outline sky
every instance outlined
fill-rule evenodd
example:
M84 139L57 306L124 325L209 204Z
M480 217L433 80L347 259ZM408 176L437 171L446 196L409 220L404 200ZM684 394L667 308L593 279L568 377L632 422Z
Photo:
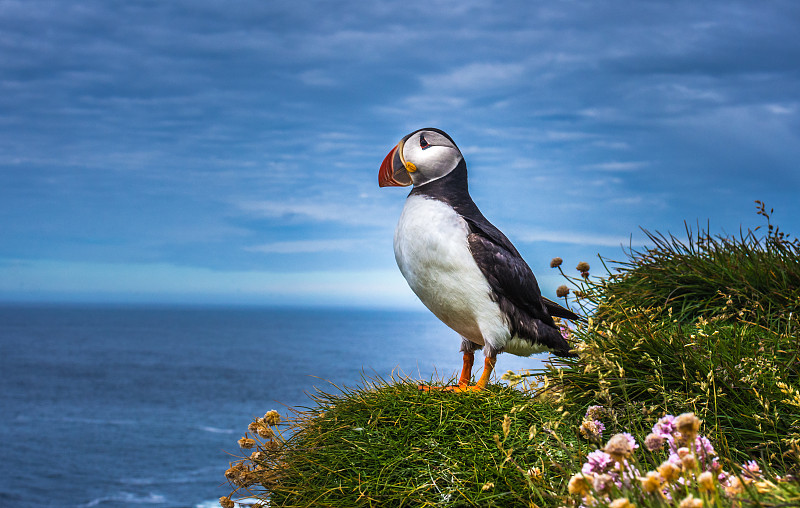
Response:
M428 125L448 131L466 156L473 198L489 220L506 233L532 267L547 297L564 281L549 265L551 257L563 257L568 274L579 261L589 261L594 275L603 275L598 258L624 259L623 247L647 245L642 229L683 234L685 221L721 234L763 225L753 203L758 198L775 210L772 221L789 233L800 233L800 31L800 4L794 1L520 1L450 0L412 1L129 0L121 1L0 0L0 301L88 301L400 307L421 308L396 268L391 239L408 189L377 187L377 172L383 158L404 134Z

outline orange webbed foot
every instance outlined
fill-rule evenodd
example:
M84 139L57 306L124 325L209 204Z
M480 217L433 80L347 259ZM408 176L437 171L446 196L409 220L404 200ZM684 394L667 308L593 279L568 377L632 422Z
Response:
M471 370L473 363L473 352L465 352L463 357L464 363L458 385L442 387L426 385L419 385L419 391L446 391L456 393L473 392L485 390L496 362L496 357L486 357L484 363L484 369L482 375L475 385L469 385L469 381L471 376Z

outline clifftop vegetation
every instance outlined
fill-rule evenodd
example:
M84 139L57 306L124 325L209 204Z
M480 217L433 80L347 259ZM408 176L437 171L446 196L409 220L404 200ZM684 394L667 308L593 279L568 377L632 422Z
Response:
M600 260L605 274L592 277L587 263L579 264L579 277L565 275L572 287L558 290L567 301L580 306L591 319L565 328L580 355L575 359L555 359L540 371L506 374L509 385L492 384L485 392L457 394L441 391L419 391L414 380L365 380L363 386L315 395L313 407L282 420L272 412L255 421L239 444L246 453L225 473L235 492L220 503L230 507L239 496L271 506L591 506L621 508L652 506L799 506L800 389L798 347L800 321L800 243L774 226L764 203L755 202L767 225L732 236L712 235L708 230L686 228L686 239L648 232L653 247L627 251L623 261Z

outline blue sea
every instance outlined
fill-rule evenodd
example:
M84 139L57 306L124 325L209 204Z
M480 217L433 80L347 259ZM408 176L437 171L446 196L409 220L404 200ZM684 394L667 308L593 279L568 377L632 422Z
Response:
M0 306L0 507L215 507L219 497L230 493L223 475L249 422L273 408L286 415L286 407L307 407L313 403L306 393L362 384L362 376L408 375L428 381L436 373L447 378L460 369L459 337L427 312L378 310L78 305L4 305ZM497 372L540 367L546 356L524 359L501 354Z

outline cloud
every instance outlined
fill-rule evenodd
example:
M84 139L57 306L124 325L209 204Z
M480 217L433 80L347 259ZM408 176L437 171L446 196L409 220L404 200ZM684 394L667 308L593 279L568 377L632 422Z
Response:
M602 140L598 141L593 141L592 145L602 148L610 149L615 150L627 150L631 149L630 144L625 142L619 141L607 141Z
M615 172L626 172L637 171L650 165L650 162L640 161L628 161L624 162L620 161L614 161L588 165L584 166L585 169Z
M580 141L593 138L598 138L597 134L582 132L556 131L548 131L544 133L544 139L551 141Z
M495 90L499 87L505 87L512 86L518 82L524 74L525 66L519 63L490 63L483 62L468 64L443 73L422 76L420 80L424 88L437 94L441 93L466 92L478 92Z
M309 240L287 241L274 242L246 247L243 249L249 252L254 252L284 254L309 253L324 252L347 251L351 252L361 248L367 247L370 244L364 240L342 239L335 239L331 240Z
M777 115L793 115L797 113L798 109L798 103L793 103L791 104L766 104L765 108L770 112Z
M311 86L326 87L330 87L340 85L340 81L323 70L315 69L302 72L297 76L303 83Z
M238 208L248 214L258 217L291 221L305 221L363 226L384 226L388 224L395 225L402 206L402 200L398 200L396 210L390 213L374 204L354 202L350 199L318 200L313 201L297 199L291 199L283 201L273 200L261 200L243 201L236 204Z
M631 242L631 237L627 236L591 233L570 231L528 230L518 228L515 231L515 238L518 238L520 242L528 243L545 242L586 246L585 245L607 247L613 247L626 246Z
M680 224L685 215L732 218L757 197L780 209L793 209L796 199L797 168L800 40L795 36L800 10L791 2L752 3L740 0L709 2L628 2L602 6L594 2L508 3L501 8L479 0L342 2L334 9L323 0L286 3L240 0L235 7L212 0L111 3L101 1L7 0L0 21L0 197L0 257L35 259L55 256L107 271L95 263L162 261L176 267L211 265L232 272L263 269L310 272L334 258L352 268L393 264L389 248L385 259L365 251L372 234L388 245L407 190L378 190L374 181L381 159L402 134L430 124L452 133L469 160L473 194L479 203L500 203L493 215L507 221L559 216L559 223L579 225L580 231L527 231L529 240L604 247L627 244L626 229ZM800 231L793 216L782 228Z

